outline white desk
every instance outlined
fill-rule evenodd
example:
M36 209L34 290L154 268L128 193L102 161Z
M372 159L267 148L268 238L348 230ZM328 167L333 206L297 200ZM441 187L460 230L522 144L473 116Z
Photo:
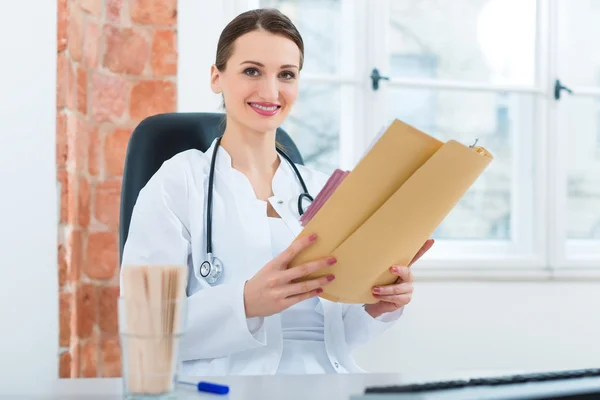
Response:
M228 385L230 389L229 395L224 396L197 392L193 386L181 386L178 395L178 400L210 399L241 400L348 400L351 395L362 394L366 386L377 385L400 384L436 380L463 378L474 375L462 373L446 374L409 375L387 374L352 374L330 375L278 376L249 376L213 377L202 380ZM58 380L52 385L51 392L43 396L35 395L22 395L18 398L53 400L117 400L122 398L121 378L99 378L97 379L66 379ZM499 373L487 372L476 376L495 375ZM186 381L195 381L186 377Z

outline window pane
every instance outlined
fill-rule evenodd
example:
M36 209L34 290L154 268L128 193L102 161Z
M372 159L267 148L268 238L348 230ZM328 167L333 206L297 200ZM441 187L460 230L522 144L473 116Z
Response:
M560 121L560 134L567 136L568 148L568 181L567 185L568 195L568 238L575 239L600 239L600 98L589 98L569 97L560 103L561 116Z
M391 74L398 77L423 76L445 80L462 80L504 84L534 84L535 58L536 0L458 0L450 1L428 0L409 0L407 1L390 1L389 25L390 29L389 45L390 45Z
M576 1L570 0L560 0L558 16L558 59L559 77L566 86L600 86L600 50L598 50L598 39L600 35L600 0L580 0Z
M512 174L514 137L530 134L533 120L532 98L528 95L429 90L425 89L395 89L390 91L387 113L389 119L397 118L443 141L453 139L470 146L478 137L478 144L486 148L494 155L494 160L486 170L454 208L436 231L434 237L445 239L494 239L501 240L510 239L515 227L511 226L511 212L513 178Z
M339 164L339 122L341 101L339 84L313 84L301 83L298 97L292 111L282 126L294 141L302 155L306 165L326 173L332 173Z
M303 38L305 49L304 66L302 72L312 74L335 74L339 72L338 68L341 58L341 11L340 0L260 0L260 8L276 8L289 17L296 26Z

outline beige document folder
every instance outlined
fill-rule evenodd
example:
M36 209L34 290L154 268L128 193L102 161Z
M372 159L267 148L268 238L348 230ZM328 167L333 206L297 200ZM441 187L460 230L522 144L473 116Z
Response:
M335 302L352 303L374 303L378 301L372 294L372 286L394 283L397 277L391 273L390 267L394 265L407 265L426 241L491 162L493 156L482 147L470 147L453 140L444 143L400 121L395 120L307 224L297 239L313 233L318 233L318 240L293 260L290 267L331 255L337 258L337 264L324 271L308 275L306 279L333 273L337 278L325 287L321 297Z

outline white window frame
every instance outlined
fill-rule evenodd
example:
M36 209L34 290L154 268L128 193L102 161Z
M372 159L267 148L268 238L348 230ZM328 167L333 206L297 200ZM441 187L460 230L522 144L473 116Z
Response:
M343 84L340 135L340 167L349 169L356 163L376 133L380 130L384 116L377 114L388 88L409 87L468 91L524 93L535 97L535 135L519 137L514 155L512 219L513 235L511 242L486 241L485 245L470 241L452 242L439 241L432 252L420 261L415 273L419 279L446 280L450 279L523 280L572 279L600 279L600 246L597 241L566 241L566 158L561 151L565 144L565 135L561 135L557 128L558 108L561 104L553 99L554 83L557 78L557 34L558 0L537 0L536 57L536 82L531 86L494 84L417 79L393 79L382 83L377 94L371 90L369 75L372 68L377 66L384 76L387 63L386 43L388 39L383 17L387 12L390 0L355 0L350 7L343 6L343 14L349 21L344 27L360 29L356 43L349 41L343 52L356 66L353 72L343 70L336 76L303 74L302 83L336 83ZM259 7L259 0L225 0L223 6L227 17L232 17L246 10ZM600 88L582 87L571 87L576 96L600 96ZM520 177L522 171L531 171L536 181L535 185ZM348 112L355 118L347 118Z

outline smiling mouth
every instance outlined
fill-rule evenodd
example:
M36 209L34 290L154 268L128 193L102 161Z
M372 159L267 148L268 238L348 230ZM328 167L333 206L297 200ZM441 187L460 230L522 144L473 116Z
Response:
M261 115L267 116L271 116L276 114L281 107L280 105L270 104L268 105L259 103L255 103L249 102L248 105L255 111Z

